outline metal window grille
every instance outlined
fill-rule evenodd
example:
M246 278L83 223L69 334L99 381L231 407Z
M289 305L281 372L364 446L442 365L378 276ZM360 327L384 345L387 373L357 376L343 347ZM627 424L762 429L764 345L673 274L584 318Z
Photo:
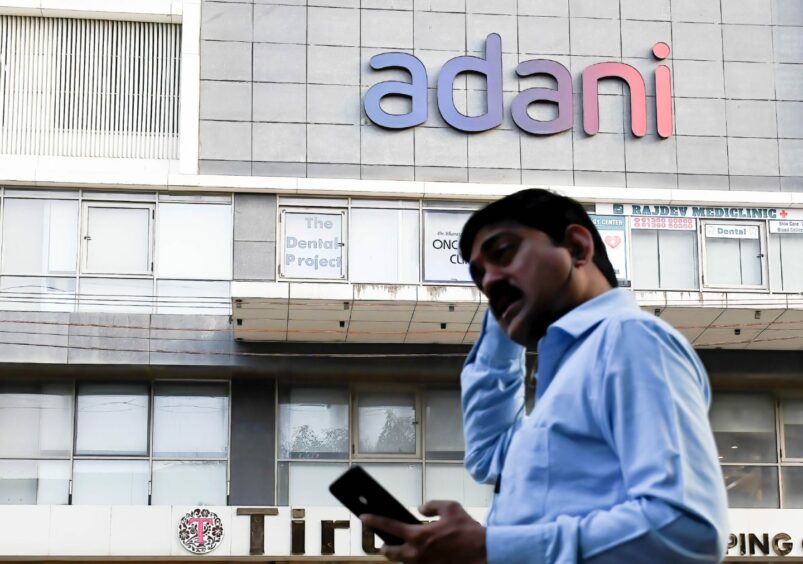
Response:
M0 154L124 158L175 159L178 154L178 133L181 26L172 24L56 18L0 16Z

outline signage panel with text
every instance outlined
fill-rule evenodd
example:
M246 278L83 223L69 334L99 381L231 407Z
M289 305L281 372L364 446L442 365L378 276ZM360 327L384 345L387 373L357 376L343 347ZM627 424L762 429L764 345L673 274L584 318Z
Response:
M284 211L282 215L283 227L283 254L281 258L280 273L283 278L312 279L342 279L346 277L345 262L346 251L343 239L345 212L296 212Z

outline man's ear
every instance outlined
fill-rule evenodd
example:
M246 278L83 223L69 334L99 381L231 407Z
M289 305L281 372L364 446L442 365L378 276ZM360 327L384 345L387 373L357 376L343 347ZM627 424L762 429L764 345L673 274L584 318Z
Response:
M593 260L594 250L594 244L593 237L589 229L579 224L572 224L566 227L564 238L564 245L569 251L573 261L576 266L584 265Z

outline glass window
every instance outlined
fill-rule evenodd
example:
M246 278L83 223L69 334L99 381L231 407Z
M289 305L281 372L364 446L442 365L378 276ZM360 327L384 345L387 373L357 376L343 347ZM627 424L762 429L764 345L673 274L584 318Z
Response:
M0 303L3 310L31 311L58 311L71 312L75 310L76 282L75 277L67 278L56 277L2 276L0 280Z
M471 282L468 266L461 258L459 248L459 237L465 224L472 212L458 212L436 211L426 210L424 214L423 254L424 282Z
M754 394L720 394L714 396L709 415L719 454L720 463L742 463L746 462L763 463L777 462L774 401L771 396Z
M84 272L100 274L147 274L151 272L151 225L153 206L146 205L130 206L106 206L87 204L85 208L84 257Z
M792 292L798 292L803 291L803 260L799 259L803 256L803 233L796 233L794 234L782 234L778 235L781 257L782 287L783 291Z
M803 466L783 466L781 470L783 489L783 508L790 508L803 509Z
M218 315L229 315L231 311L231 297L230 282L218 281L159 280L156 284L157 290L157 301L156 314Z
M416 210L370 209L352 209L351 214L350 237L351 256L350 261L350 279L355 282L388 283L393 284L408 283L417 283L419 279L419 214Z
M12 457L19 458L34 457L69 456L72 446L71 430L73 425L72 396L72 383L42 383L22 384L0 383L0 457Z
M460 391L456 390L428 390L425 395L426 431L426 459L441 460L462 460L464 455L464 439L462 425L462 413Z
M803 400L782 400L782 417L784 444L783 453L785 458L799 459L803 459Z
M22 274L41 275L74 273L76 267L78 235L78 205L77 201L34 199L18 199L6 198L4 204L2 236L2 272L6 274Z
M417 428L416 397L414 392L360 392L357 396L357 405L358 449L361 454L404 454L408 455L417 453Z
M727 465L722 467L723 474L728 495L728 503L730 508L779 508L778 481L778 466L735 466Z
M74 460L72 504L77 505L148 505L148 482L149 476L147 460Z
M279 269L280 275L285 278L306 279L344 279L346 275L346 248L345 235L346 231L345 210L338 212L329 211L323 212L282 211L280 218L283 226L282 254Z
M410 463L369 463L362 465L368 473L383 486L406 507L418 507L422 502L422 470L420 464Z
M426 466L426 486L425 501L439 499L456 500L465 507L489 507L493 494L493 485L479 484L471 477L462 464L440 464L428 462Z
M279 458L304 459L348 459L349 443L349 401L348 390L344 388L319 388L293 387L280 390L279 407Z
M226 490L226 462L176 461L154 461L153 466L153 483L151 504L156 505L226 505L227 501Z
M80 384L78 390L77 406L76 455L148 455L148 388L146 384Z
M348 468L348 463L280 462L278 466L278 495L279 505L302 506L325 506L342 507L342 504L329 493L328 486Z
M763 282L763 253L760 236L760 226L734 222L725 224L705 224L705 230L706 284L710 286L761 286Z
M159 220L157 244L158 276L178 278L232 279L232 242L233 234L231 205L224 205L177 203L162 203L159 207Z
M637 217L631 219L632 232L633 282L635 288L677 290L694 289L698 288L697 248L697 236L695 220L688 218L647 218ZM672 228L652 229L653 225L673 226Z
M154 393L154 411L153 456L165 458L224 458L228 451L228 385L221 383L156 383Z
M68 503L70 471L70 462L66 460L0 460L0 504L47 505L64 505Z

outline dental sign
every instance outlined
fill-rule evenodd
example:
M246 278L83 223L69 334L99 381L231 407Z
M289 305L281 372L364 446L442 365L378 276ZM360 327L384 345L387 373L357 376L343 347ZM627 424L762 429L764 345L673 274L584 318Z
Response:
M461 56L446 61L437 77L437 104L440 115L451 127L466 132L478 132L490 130L502 124L504 112L503 96L502 42L499 34L491 33L485 40L485 57ZM390 129L404 129L424 124L429 118L427 70L421 60L410 54L398 52L377 54L370 59L370 66L375 70L400 69L409 73L411 82L387 81L373 85L364 96L364 109L370 120L379 126ZM535 135L549 135L570 130L574 125L572 77L569 70L559 62L546 59L532 59L520 63L515 70L518 77L550 76L556 81L556 88L533 87L522 91L513 99L510 110L513 120L523 131ZM619 62L604 62L590 65L582 73L583 129L589 136L599 132L599 81L605 79L617 79L625 82L629 88L631 108L631 129L634 136L642 137L646 134L648 106L645 79L635 67ZM455 105L453 93L455 78L466 73L481 75L486 79L487 110L483 115L469 116L459 111ZM663 138L671 137L673 130L671 75L669 67L662 64L656 67L654 76L657 134ZM380 106L384 97L404 97L410 100L411 111L403 114L390 114ZM545 103L557 106L557 117L550 120L536 120L529 111L531 105ZM657 60L669 58L670 48L666 43L658 42L651 51Z
M468 267L460 255L459 244L460 235L465 224L472 212L425 211L424 218L424 282L471 282Z
M320 212L322 213L284 211L281 217L283 225L283 254L279 270L282 277L304 279L345 279L345 244L343 240L344 213Z

